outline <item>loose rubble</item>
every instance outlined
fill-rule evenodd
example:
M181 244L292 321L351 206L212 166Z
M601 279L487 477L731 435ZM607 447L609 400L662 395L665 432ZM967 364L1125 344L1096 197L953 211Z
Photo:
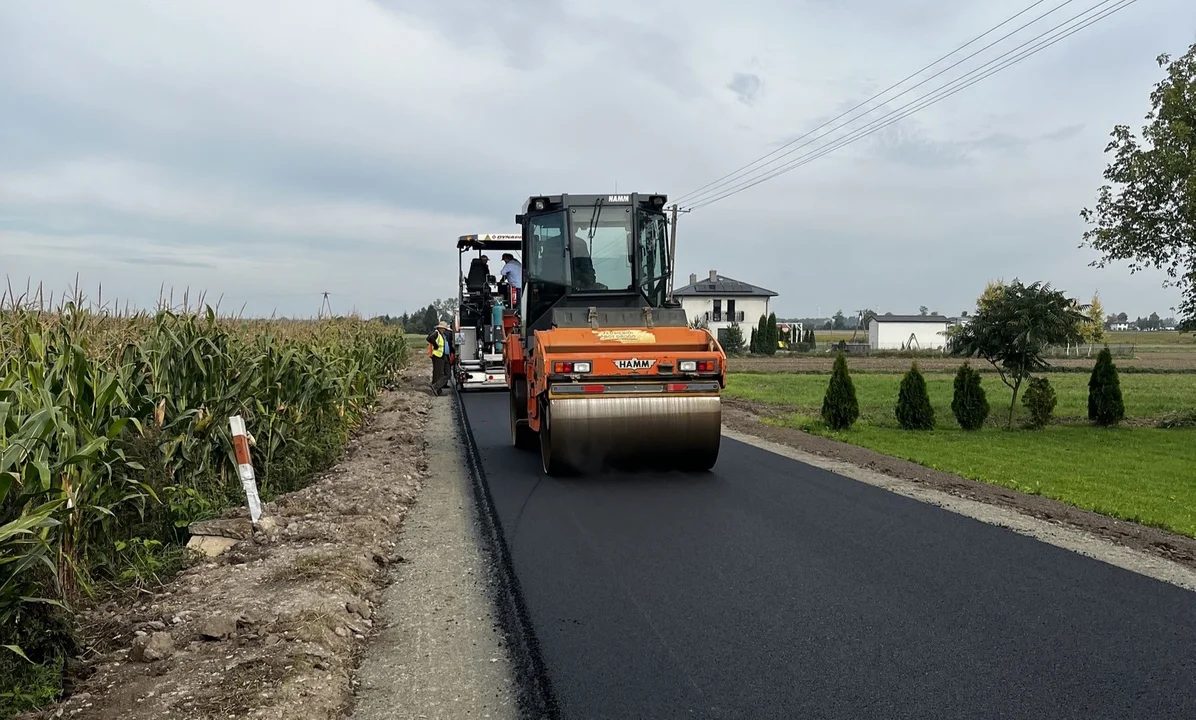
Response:
M69 698L24 718L220 719L237 718L339 718L352 704L354 671L362 647L371 634L373 609L391 564L404 562L395 549L398 531L427 473L423 432L432 400L417 377L408 377L403 389L383 394L378 409L340 463L307 487L266 504L264 521L254 528L244 507L191 527L195 562L166 585L133 603L110 601L81 613L87 651L69 662Z

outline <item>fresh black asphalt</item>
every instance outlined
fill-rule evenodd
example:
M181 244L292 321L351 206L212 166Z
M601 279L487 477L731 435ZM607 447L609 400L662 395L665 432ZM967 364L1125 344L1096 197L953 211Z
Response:
M509 442L507 395L501 392L463 396L493 503L560 715L569 718L1196 718L1196 594L1041 542L724 438L719 462L711 474L615 474L556 480L542 475L536 454L513 449Z

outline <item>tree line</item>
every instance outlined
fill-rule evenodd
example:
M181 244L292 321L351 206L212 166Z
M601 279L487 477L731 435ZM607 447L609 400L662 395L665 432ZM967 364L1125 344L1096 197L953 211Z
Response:
M1175 329L1180 325L1175 317L1162 318L1156 313L1152 313L1147 317L1137 317L1134 321L1130 321L1127 314L1123 312L1116 314L1111 314L1105 317L1105 329L1110 329L1117 324L1126 324L1132 329L1143 331L1155 331L1165 329Z
M458 302L456 298L436 299L428 305L410 313L405 312L398 316L384 315L377 316L373 319L385 325L397 325L403 327L406 333L425 335L429 333L442 321L452 323L456 312Z

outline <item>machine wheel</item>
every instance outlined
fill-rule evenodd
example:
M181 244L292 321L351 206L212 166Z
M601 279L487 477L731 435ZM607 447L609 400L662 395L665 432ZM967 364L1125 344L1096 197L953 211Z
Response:
M512 445L518 449L525 450L534 450L537 446L535 432L527 425L526 410L526 385L517 379L509 393L510 403L510 425Z
M541 425L539 436L542 465L544 472L550 476L557 477L570 474L571 469L563 459L559 448L554 449L553 440L553 429L549 404L545 402L541 408Z

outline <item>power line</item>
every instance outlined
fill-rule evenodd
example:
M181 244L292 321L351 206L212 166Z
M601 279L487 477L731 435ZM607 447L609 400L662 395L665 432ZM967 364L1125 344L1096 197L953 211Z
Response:
M1027 7L959 47L902 79L885 89L819 126L777 148L758 159L691 192L680 196L677 200L681 202L693 198L708 188L724 185L744 170L757 164L774 154L815 133L822 128L862 107L964 49L1041 4L1047 0L1038 0ZM1066 0L1065 2L990 44L910 88L886 102L890 102L948 70L971 58L1037 21L1057 11L1075 0Z
M1031 56L1133 4L1139 0L1121 0L1114 6L1103 11L1097 16L1086 20L987 71L963 84L959 84L970 76L1077 19L1112 1L1105 0L1101 3L973 70L968 73L840 138L806 153L762 175L758 175L723 191L696 200L688 209L692 210L707 206L797 168L866 137L896 122L959 92Z
M871 109L856 117L839 124L820 137L810 139L769 162L770 165L812 143L825 139L833 132L847 126L930 81L1044 18L1074 1L1067 0L1059 5L977 51L928 77L890 99L881 105ZM1102 0L1098 5L1078 14L1023 43L1012 50L1003 53L956 79L958 81L982 70L993 63L1074 20L1114 0ZM689 204L693 206L704 204L712 197L726 191L711 189L698 198L690 197ZM758 172L772 172L761 168ZM724 186L728 183L720 183Z
M837 140L810 151L763 176L759 176L751 181L737 185L721 194L701 200L689 210L704 207L748 189L768 180L816 160L836 150L851 144L942 100L1042 50L1138 1L1134 0L1120 0L1118 5L1108 9L1097 17L1091 18L1061 34L1028 50L958 87L951 87L987 66L1018 50L1038 38L1033 39L953 81L897 109ZM1072 21L1074 18L1039 36L1039 38ZM1106 4L1112 0L1104 0L1100 5ZM1094 7L1076 17L1089 13ZM901 111L916 105L907 111Z

